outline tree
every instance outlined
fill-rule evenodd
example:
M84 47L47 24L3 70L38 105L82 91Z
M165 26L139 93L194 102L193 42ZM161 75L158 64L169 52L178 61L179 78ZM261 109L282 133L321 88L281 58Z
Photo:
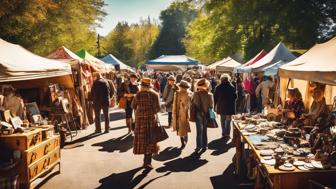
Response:
M197 10L189 3L185 1L175 1L165 10L161 12L160 19L162 22L162 26L158 37L154 43L151 49L150 54L150 58L155 58L164 54L164 55L185 54L186 50L184 45L182 41L185 36L186 30L187 25L195 18L197 14Z
M244 55L246 60L253 56L262 49L269 50L282 40L289 48L300 49L305 49L309 48L318 41L322 41L332 36L332 32L335 31L335 17L336 5L335 1L329 0L263 0L257 1L235 0L217 1L214 0L210 1L201 1L204 3L197 18L188 28L185 43L187 47L187 52L208 62L218 60L230 55L234 52L239 51Z
M106 43L105 48L107 52L108 53L112 54L119 59L129 65L131 64L131 57L133 56L133 52L131 46L131 40L128 38L127 33L129 32L130 28L127 22L119 22L116 26L112 32L110 32L106 38Z
M57 48L63 45L74 51L77 51L83 48L93 53L96 49L96 35L94 29L106 14L102 9L105 5L103 0L42 0L20 1L15 0L13 1L6 1L3 9L0 8L0 24L5 27L0 28L0 37L6 40L14 43L18 43L38 54L45 56Z
M133 67L136 67L148 61L148 54L150 49L158 35L159 31L159 26L154 22L156 21L149 18L145 20L141 19L139 23L135 24L129 26L126 22L122 22L118 23L116 27L105 37L103 46L107 54L112 54L119 59L125 63Z

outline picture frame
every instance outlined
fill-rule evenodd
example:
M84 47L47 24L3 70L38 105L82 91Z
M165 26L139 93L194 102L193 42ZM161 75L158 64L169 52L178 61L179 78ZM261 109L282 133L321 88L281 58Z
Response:
M40 112L36 102L31 102L33 103L25 103L26 108L27 112L27 114L31 116L36 115L40 115Z
M23 122L19 116L15 116L17 117L11 117L10 120L14 129L15 130L21 127L23 123Z

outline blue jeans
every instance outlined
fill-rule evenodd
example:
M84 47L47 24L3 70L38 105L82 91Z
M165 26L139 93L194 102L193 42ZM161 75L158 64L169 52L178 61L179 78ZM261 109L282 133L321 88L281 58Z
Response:
M231 116L229 115L222 115L220 116L222 131L222 135L223 137L230 136L231 128Z
M202 115L200 114L202 113L197 112L196 117L196 149L206 148L208 143L207 134L207 128L204 124L204 120Z

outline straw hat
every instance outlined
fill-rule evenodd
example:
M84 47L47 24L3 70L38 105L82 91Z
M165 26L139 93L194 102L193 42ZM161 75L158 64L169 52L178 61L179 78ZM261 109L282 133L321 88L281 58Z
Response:
M151 79L149 78L142 78L141 82L141 86L150 87L151 85Z
M178 86L186 89L190 88L190 84L186 81L185 80L181 80Z

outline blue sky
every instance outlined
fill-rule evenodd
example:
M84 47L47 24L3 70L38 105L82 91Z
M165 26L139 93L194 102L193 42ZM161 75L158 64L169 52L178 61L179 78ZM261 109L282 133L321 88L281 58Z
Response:
M102 28L97 28L97 32L101 35L105 36L107 34L112 30L119 21L126 21L129 23L135 23L139 21L140 17L145 18L149 16L152 18L158 19L161 11L167 8L173 0L105 0L106 5L105 10L108 14L101 25L102 25Z

